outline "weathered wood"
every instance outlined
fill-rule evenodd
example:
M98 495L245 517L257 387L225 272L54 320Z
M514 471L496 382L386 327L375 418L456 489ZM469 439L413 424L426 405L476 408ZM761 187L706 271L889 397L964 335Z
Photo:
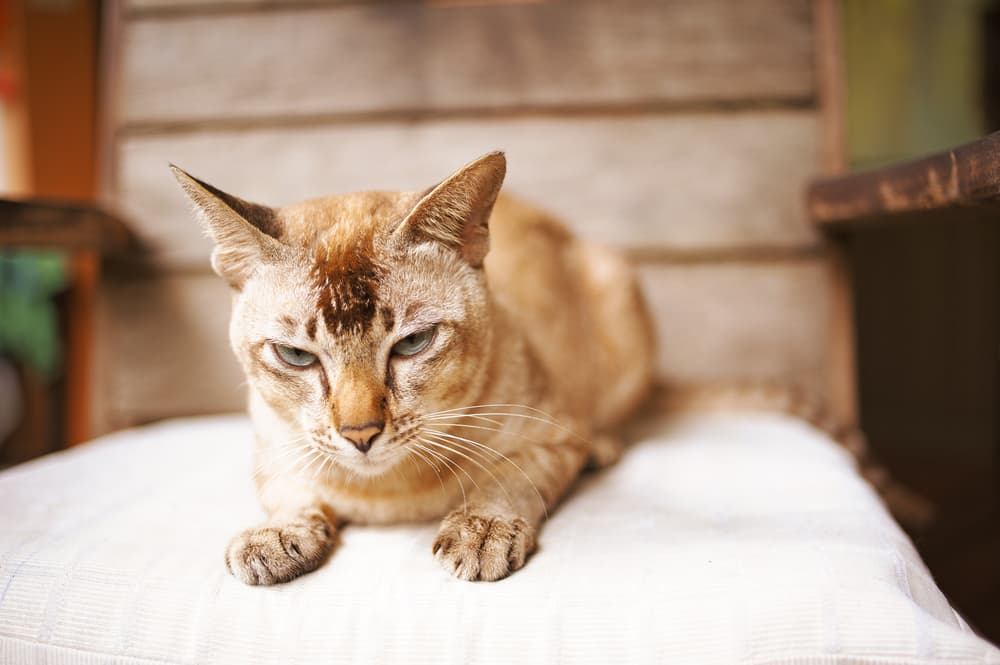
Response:
M853 274L847 247L839 243L830 248L829 271L830 295L829 342L827 375L829 382L828 394L831 414L842 427L859 425L858 385L856 347L856 330Z
M119 253L133 246L134 236L129 228L119 217L94 207L36 201L0 200L0 247L17 247L50 248L70 250L90 250L108 254Z
M74 251L68 258L67 265L71 282L66 305L66 314L69 332L65 346L65 363L66 399L65 444L71 446L89 441L94 435L92 419L91 387L94 356L96 326L95 313L101 272L100 257L95 250Z
M356 0L122 0L121 7L130 16L167 15L181 13L207 13L237 11L255 11L279 9L286 9L290 7L325 6L360 2ZM390 2L399 0L360 0L363 2Z
M811 26L808 0L757 0L752 3L715 0L692 2L578 0L563 2L446 5L421 2L381 2L205 14L135 17L124 25L120 112L124 124L232 123L251 118L317 117L347 113L416 112L623 106L633 108L669 104L809 102L813 95Z
M98 419L104 429L111 430L169 417L238 411L244 408L243 376L228 345L229 291L216 275L200 273L167 277L135 277L107 280L103 295L103 326L97 342L103 349L97 356L103 364L100 370L103 393L100 402L105 411Z
M967 206L1000 204L1000 131L966 145L921 159L870 171L832 178L819 179L811 184L808 191L808 213L815 224L828 227L873 221L912 220L921 213L962 208Z
M842 8L840 0L815 0L813 7L816 50L816 71L817 97L819 102L821 163L826 176L842 173L847 167L846 108L844 73ZM841 427L858 426L859 418L853 287L850 261L843 243L835 243L829 249L830 291L829 346L827 354L827 371L829 408L832 415Z
M133 137L120 144L119 188L122 205L159 262L172 266L206 265L210 248L166 166L171 161L221 188L248 199L275 205L323 195L366 189L424 189L482 153L499 148L506 149L509 164L506 190L552 210L585 236L638 251L668 248L686 250L768 247L790 248L813 244L817 236L801 213L801 190L815 163L815 116L810 112L762 112L661 115L613 118L535 118L407 124L383 123L260 130L251 133L217 132Z
M293 6L306 6L313 5L318 6L340 4L359 1L357 0L121 0L121 6L130 16L156 14L198 12L203 13L224 11L243 10L258 11ZM372 2L393 0L366 0Z
M737 378L776 378L798 382L820 391L824 389L826 326L829 306L827 276L822 258L768 263L736 263L674 266L646 265L640 267L642 283L655 316L662 349L659 365L660 375L671 382ZM106 292L109 325L99 340L104 347L105 402L111 410L110 427L120 427L172 416L242 410L244 402L243 378L228 346L229 292L220 279L208 273L117 280Z
M830 288L825 259L810 259L772 263L738 263L668 266L642 266L641 275L644 292L654 313L660 346L659 375L668 381L688 382L741 379L780 379L803 385L821 395L826 395L827 353L829 336Z
M826 176L843 172L847 166L846 121L842 13L841 0L814 0L813 5L817 101L820 114L820 154L822 167Z

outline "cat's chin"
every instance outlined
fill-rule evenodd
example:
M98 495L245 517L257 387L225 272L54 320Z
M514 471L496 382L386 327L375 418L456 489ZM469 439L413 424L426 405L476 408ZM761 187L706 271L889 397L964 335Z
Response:
M391 471L396 467L400 460L398 456L388 455L383 458L373 458L368 456L353 458L346 460L339 460L339 465L353 474L357 477L361 477L367 479L376 479Z

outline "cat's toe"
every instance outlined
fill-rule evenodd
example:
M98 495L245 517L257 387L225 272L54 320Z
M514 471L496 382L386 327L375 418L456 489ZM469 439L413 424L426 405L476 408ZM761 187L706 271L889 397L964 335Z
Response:
M434 542L433 553L446 569L458 578L469 581L493 581L504 578L523 566L534 545L534 528L521 518L479 515L456 510L445 518Z
M325 561L335 545L335 533L321 518L246 530L232 539L227 549L225 559L227 568L234 577L249 585L267 585L286 582L315 569Z

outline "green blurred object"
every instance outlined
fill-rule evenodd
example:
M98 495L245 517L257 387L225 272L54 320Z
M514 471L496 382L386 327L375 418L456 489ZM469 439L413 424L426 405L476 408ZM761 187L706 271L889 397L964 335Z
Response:
M984 44L981 18L990 0L844 0L844 42L846 59L847 101L846 117L849 158L853 168L870 168L938 151L974 140L985 133L982 102Z
M51 378L59 367L61 357L57 310L53 299L55 295L66 287L67 281L66 267L63 255L58 253L16 250L0 251L0 353L28 366Z

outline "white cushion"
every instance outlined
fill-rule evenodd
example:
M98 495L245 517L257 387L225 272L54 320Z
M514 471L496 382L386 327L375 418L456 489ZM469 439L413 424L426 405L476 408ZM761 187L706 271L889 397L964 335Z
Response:
M451 579L429 553L436 525L346 528L340 550L318 571L283 586L246 587L225 573L222 554L229 537L261 519L250 478L251 429L243 417L186 419L122 433L0 473L0 662L5 663L624 663L917 663L1000 663L1000 651L975 636L950 607L909 542L834 443L799 421L768 414L722 414L668 422L631 449L616 467L587 476L542 530L539 549L522 571L499 583L468 583Z

